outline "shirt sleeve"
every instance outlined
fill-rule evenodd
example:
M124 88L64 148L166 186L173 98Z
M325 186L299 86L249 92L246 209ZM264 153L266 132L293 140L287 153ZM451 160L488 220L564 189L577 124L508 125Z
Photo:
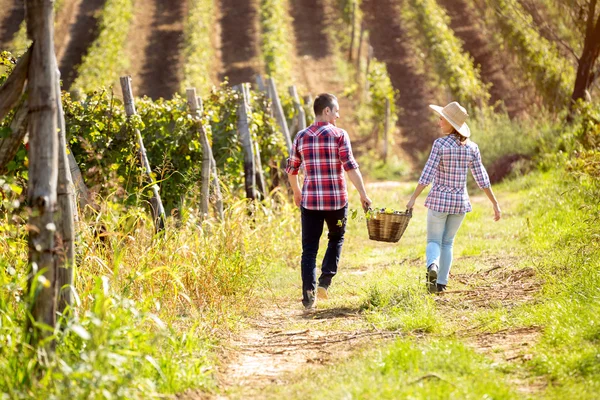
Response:
M482 162L480 152L478 146L475 146L473 150L473 156L471 162L469 163L469 167L474 178L476 182L481 189L488 188L491 186L490 180L487 172Z
M359 166L355 159L353 155L351 146L350 139L346 131L343 131L343 134L340 139L339 152L339 158L345 171L359 168Z
M441 158L441 154L440 147L437 141L435 141L432 148L430 155L419 180L418 183L426 186L430 184L433 180L435 176Z
M296 136L293 142L291 154L287 160L286 173L294 175L298 174L302 161L301 155L298 149L298 143L300 135L296 135Z

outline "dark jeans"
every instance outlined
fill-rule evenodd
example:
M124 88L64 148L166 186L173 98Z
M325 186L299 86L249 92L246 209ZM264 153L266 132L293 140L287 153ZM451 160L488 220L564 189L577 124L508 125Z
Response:
M328 236L328 246L323 260L319 285L328 288L333 277L337 272L340 257L346 228L347 204L344 208L337 210L312 210L301 208L302 238L302 248L301 271L303 286L303 303L306 304L308 300L306 292L309 290L316 290L317 279L316 278L316 259L319 247L319 242L323 232L324 223L326 223L329 231Z

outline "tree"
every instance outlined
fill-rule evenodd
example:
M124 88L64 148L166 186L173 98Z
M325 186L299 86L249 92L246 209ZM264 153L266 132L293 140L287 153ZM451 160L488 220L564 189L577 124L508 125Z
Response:
M594 66L600 53L600 13L597 13L597 0L588 0L581 3L580 13L583 17L583 11L586 4L587 6L587 12L585 16L585 29L584 44L582 53L578 60L578 65L572 98L571 108L579 99L584 99L587 91L592 85L599 71L594 71Z

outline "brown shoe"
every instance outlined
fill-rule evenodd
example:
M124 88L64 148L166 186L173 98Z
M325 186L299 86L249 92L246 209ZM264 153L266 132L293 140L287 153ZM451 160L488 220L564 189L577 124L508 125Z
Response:
M328 289L322 286L319 286L317 289L317 298L320 300L327 300L328 298Z

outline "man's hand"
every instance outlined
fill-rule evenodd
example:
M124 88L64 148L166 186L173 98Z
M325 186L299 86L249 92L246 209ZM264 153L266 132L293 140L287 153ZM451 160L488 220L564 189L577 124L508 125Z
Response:
M366 195L362 196L361 197L361 203L364 211L366 212L371 207L372 203L371 199Z
M301 205L302 195L301 191L294 191L294 202L296 206L300 207Z
M406 209L409 210L410 210L414 208L415 200L416 199L411 198L407 204L406 205Z
M494 210L494 221L497 221L501 219L501 212L500 208L498 204L496 204L493 206Z

